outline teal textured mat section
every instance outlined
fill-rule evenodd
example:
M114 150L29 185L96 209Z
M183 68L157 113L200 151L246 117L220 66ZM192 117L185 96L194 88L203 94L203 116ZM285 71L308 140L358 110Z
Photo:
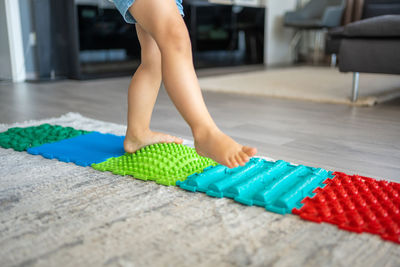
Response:
M89 133L88 131L78 130L71 127L63 127L58 125L42 124L43 125L28 127L19 127L9 128L7 131L0 133L0 146L4 148L11 148L17 151L23 151L29 149L27 148L36 147L44 144L51 143L85 134Z
M270 211L283 214L291 212L293 208L300 208L303 204L299 203L306 197L310 197L315 196L313 192L316 188L326 186L322 183L327 179L333 177L332 173L320 168L307 167L302 165L296 166L281 160L273 162L258 158L252 158L245 166L232 169L219 165L215 167L208 167L202 173L190 175L185 182L176 182L180 187L193 192L198 191L203 192L210 196L217 197L225 197L232 198L236 201L246 205L255 205L264 207Z

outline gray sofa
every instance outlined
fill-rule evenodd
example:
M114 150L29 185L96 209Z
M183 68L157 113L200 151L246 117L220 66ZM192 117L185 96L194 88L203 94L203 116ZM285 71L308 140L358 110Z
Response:
M337 40L339 45L338 50L338 64L340 72L353 72L352 101L356 101L358 96L358 89L359 73L373 73L400 74L400 15L384 15L370 18L351 23L343 27L335 29L329 32L330 38Z

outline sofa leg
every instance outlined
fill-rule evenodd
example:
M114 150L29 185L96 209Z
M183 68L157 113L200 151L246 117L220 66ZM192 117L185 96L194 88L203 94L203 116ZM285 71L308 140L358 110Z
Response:
M330 67L335 68L337 63L336 64L337 60L337 55L333 53L332 55L331 53L331 56Z
M353 102L357 101L359 88L359 72L354 72L353 75L352 91L352 95L351 100Z

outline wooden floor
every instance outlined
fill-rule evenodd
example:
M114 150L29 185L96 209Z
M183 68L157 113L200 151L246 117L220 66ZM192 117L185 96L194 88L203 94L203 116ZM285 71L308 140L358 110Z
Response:
M260 155L307 165L379 178L383 178L400 182L400 99L370 108L351 107L344 105L334 105L251 96L206 92L204 96L210 111L219 126L226 132L242 143L258 147ZM129 77L101 80L83 81L65 81L41 83L22 83L14 84L7 82L0 82L0 123L10 123L20 121L40 119L59 116L68 112L78 112L85 116L100 120L122 124L126 124L126 100ZM164 90L162 89L157 101L153 116L152 125L153 129L164 131L187 138L191 138L190 130L175 109Z

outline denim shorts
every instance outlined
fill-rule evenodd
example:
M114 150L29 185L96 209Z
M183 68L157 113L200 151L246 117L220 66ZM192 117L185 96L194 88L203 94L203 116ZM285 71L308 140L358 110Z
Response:
M111 0L119 11L123 17L126 22L131 24L135 24L137 22L129 12L128 10L135 0ZM182 0L175 0L180 14L183 16L184 16L183 8L182 4Z

